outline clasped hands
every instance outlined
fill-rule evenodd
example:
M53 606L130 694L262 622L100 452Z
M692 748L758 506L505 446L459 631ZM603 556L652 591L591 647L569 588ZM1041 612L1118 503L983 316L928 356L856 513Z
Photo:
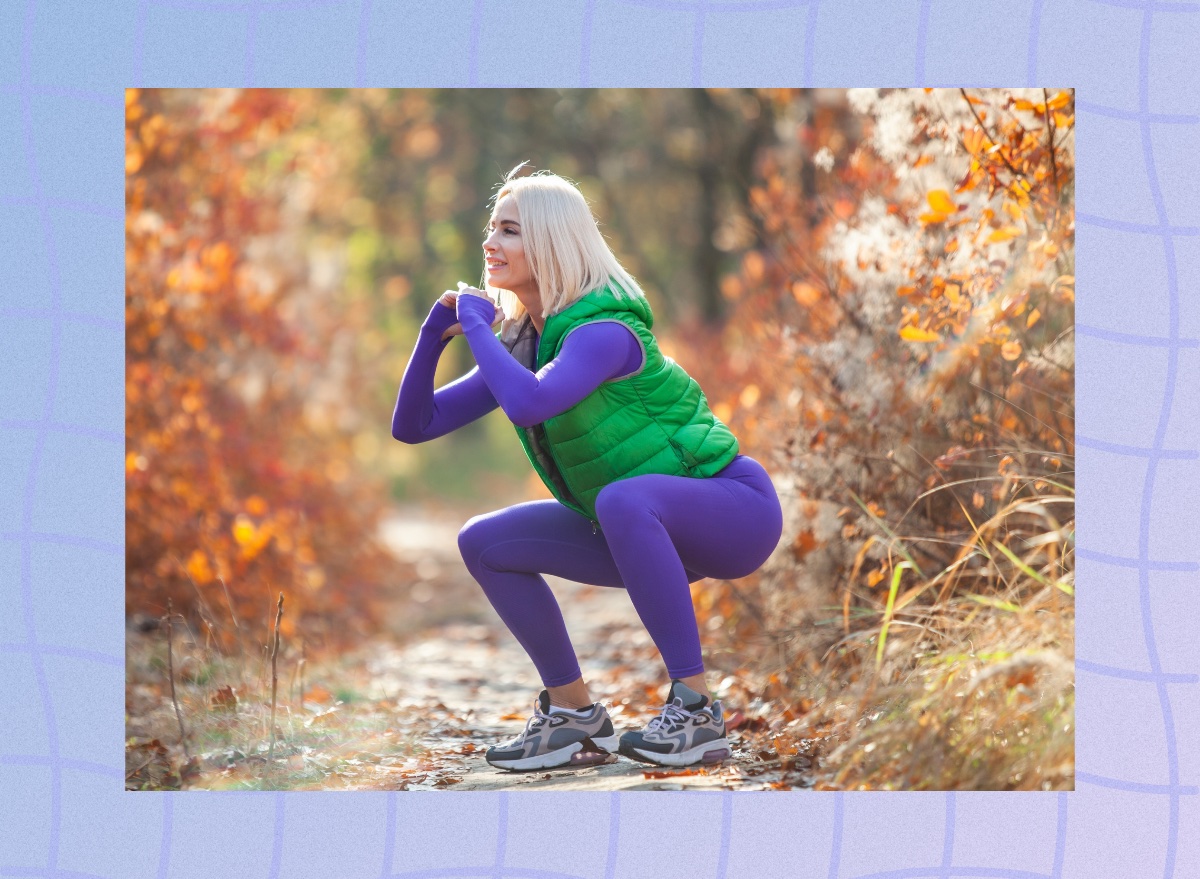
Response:
M443 340L463 333L463 321L477 317L483 320L485 324L494 327L504 319L503 311L481 290L459 281L457 291L447 289L438 300L438 303L449 308L455 309L459 322L446 329L441 336Z

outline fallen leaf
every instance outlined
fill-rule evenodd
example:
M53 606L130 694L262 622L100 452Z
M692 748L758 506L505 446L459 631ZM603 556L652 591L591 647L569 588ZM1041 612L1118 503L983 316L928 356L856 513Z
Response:
M940 456L934 462L935 466L944 471L949 469L957 461L971 453L961 446L953 446Z
M651 770L643 771L643 776L648 779L663 779L678 776L684 776L706 774L708 773L703 770L693 768L676 771L653 771Z
M232 713L236 713L238 702L237 696L232 686L225 685L219 688L214 692L210 698L210 708L215 711L219 711Z
M319 685L308 688L303 692L305 702L325 703L333 700L333 695L330 691Z

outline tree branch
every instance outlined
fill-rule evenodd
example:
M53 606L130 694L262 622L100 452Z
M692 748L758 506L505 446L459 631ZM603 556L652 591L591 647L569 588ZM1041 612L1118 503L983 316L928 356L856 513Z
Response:
M965 88L960 88L959 90L967 104L976 121L992 143L999 144L979 115L966 92ZM1017 170L1004 155L1002 150L997 150L997 154L1001 159L1004 164L1013 175L1023 180L1027 180L1026 176Z

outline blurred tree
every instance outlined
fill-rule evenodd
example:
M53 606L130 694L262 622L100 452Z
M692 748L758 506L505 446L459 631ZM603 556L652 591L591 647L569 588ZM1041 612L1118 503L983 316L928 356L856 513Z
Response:
M267 618L275 592L283 590L295 612L285 618L285 631L302 622L310 636L325 632L349 638L373 625L376 601L395 564L373 543L382 492L352 463L353 447L338 409L323 404L339 381L338 335L355 326L354 316L315 305L286 275L270 272L271 257L288 258L273 235L289 210L274 181L297 171L296 161L269 146L292 131L297 108L290 95L277 91L160 92L131 89L126 93L126 340L126 481L127 611L161 615L169 595L181 609L198 612L214 636L227 643Z
M790 552L764 580L788 586L761 595L778 625L798 625L797 595L826 608L835 589L841 591L847 626L852 602L878 609L884 599L876 589L906 552L929 574L957 564L950 588L963 577L979 579L991 548L978 549L979 525L1022 500L1053 496L1058 523L1072 520L1074 408L1073 96L1070 91L861 90L815 96L811 114L798 114L796 94L773 92L776 115L797 132L759 154L759 181L750 196L765 234L761 246L745 254L739 274L722 280L724 296L738 305L715 347L723 353L697 366L721 416L730 420L747 450L765 455L790 501ZM1066 577L1073 566L1070 527L1039 543L1043 562ZM1045 523L1033 507L1003 520L1011 539L1037 534Z

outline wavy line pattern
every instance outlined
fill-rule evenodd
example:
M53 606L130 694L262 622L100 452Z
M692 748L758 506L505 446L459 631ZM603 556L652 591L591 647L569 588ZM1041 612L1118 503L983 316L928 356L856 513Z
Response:
M1145 179L1108 183L1127 202L1148 190L1153 222L1085 210L1078 212L1078 257L1084 266L1098 246L1094 228L1161 242L1168 316L1166 336L1145 336L1081 323L1078 333L1120 345L1134 388L1161 403L1140 444L1116 443L1101 434L1104 425L1126 426L1125 412L1113 411L1077 443L1145 470L1138 497L1100 497L1086 472L1080 482L1081 549L1094 583L1120 583L1121 570L1134 570L1146 666L1140 670L1103 654L1080 659L1079 739L1098 742L1107 724L1141 723L1141 705L1153 703L1161 730L1161 775L1146 777L1115 747L1082 748L1076 794L621 794L572 796L568 801L593 817L600 855L565 872L518 860L516 841L537 841L541 851L572 852L576 840L540 839L540 827L516 819L525 797L502 794L385 794L373 828L340 813L334 796L319 828L286 807L294 794L195 794L123 794L115 754L75 754L74 737L55 698L68 666L46 660L66 658L95 669L121 666L122 632L114 622L101 649L80 649L35 602L36 591L51 588L33 561L70 549L104 558L124 552L106 533L76 533L43 527L38 514L49 501L82 502L96 486L64 483L55 476L64 442L74 458L100 461L121 437L96 424L66 424L53 417L62 371L63 327L86 326L119 351L125 322L118 306L96 316L63 309L69 289L60 266L93 246L57 229L55 216L83 213L99 224L123 221L119 167L105 181L111 202L62 195L72 178L45 159L38 110L49 102L110 109L123 104L122 88L178 82L207 57L186 41L149 61L164 35L184 36L200 15L219 37L224 85L252 86L284 77L299 84L320 73L325 60L298 48L294 57L280 57L262 41L272 21L334 10L348 20L354 43L347 59L355 84L388 84L377 70L398 71L429 87L442 84L407 68L405 57L378 57L381 0L136 0L112 6L111 26L94 35L98 55L110 49L127 53L124 77L79 75L69 86L49 74L66 62L52 51L72 21L43 0L27 0L0 10L0 32L12 34L10 58L0 51L0 128L12 145L0 151L0 179L17 187L0 192L0 212L19 210L42 244L46 302L21 296L0 258L0 321L9 332L0 350L0 460L13 468L0 499L0 608L15 615L0 632L0 680L10 698L6 716L31 733L17 740L0 736L0 826L19 832L0 834L0 875L81 878L125 875L125 870L94 866L89 839L135 850L126 812L152 802L159 811L157 877L206 875L200 854L187 842L196 811L233 832L230 855L273 877L300 875L285 855L309 835L350 838L375 847L378 878L467 876L583 879L672 874L660 852L711 851L701 873L722 878L745 875L764 839L748 806L763 801L793 822L808 858L788 874L841 879L987 878L1026 879L1143 874L1147 863L1166 879L1200 874L1181 849L1181 799L1197 797L1200 677L1163 602L1163 578L1196 580L1200 565L1195 542L1170 558L1151 558L1150 536L1166 522L1195 514L1165 474L1197 473L1197 425L1171 432L1183 399L1200 393L1180 357L1200 349L1197 278L1184 260L1200 229L1168 213L1164 194L1195 170L1155 153L1156 135L1200 124L1200 113L1158 112L1163 91L1194 68L1156 49L1163 33L1183 29L1200 37L1200 3L1157 0L1075 0L1067 5L1093 29L1096 53L1050 59L1061 20L1055 4L1030 0L1026 42L987 46L996 59L1024 70L1025 85L1039 85L1051 61L1077 85L1081 158L1091 116L1130 126L1139 150L1122 158ZM882 22L896 36L895 53L911 52L911 85L924 85L928 70L967 70L976 46L940 39L950 0L878 5L870 21L849 19L839 4L799 0L576 0L578 65L555 73L562 86L606 85L606 54L629 10L655 11L653 40L685 60L682 80L698 86L721 75L724 60L713 55L715 28L805 9L804 33L795 35L804 84L857 85L871 82L831 82L830 60L853 52L860 34ZM557 37L535 18L496 0L446 2L446 44L469 21L468 39L456 73L472 86L483 85L482 52L502 46L508 27L534 28L548 45ZM1087 522L1137 507L1137 556L1122 556L1089 542ZM43 395L34 405L6 406L9 358L38 365ZM888 834L896 799L941 814L918 834ZM1017 834L985 864L971 844L996 837L995 820L1009 814L1030 832L1028 843ZM401 836L433 806L455 816L435 839ZM96 620L115 621L123 584L104 582L94 595ZM1137 69L1121 70L1103 53L1109 37L1136 41ZM111 147L121 134L90 123L74 134L81 149ZM1137 76L1137 108L1124 109L1109 83L1119 74ZM513 57L506 67L516 86L537 75L539 60ZM97 703L86 707L104 728L119 729L120 706ZM762 79L788 86L780 58L756 58ZM1125 292L1097 278L1080 296L1117 301ZM659 82L659 61L647 56L635 76ZM1130 705L1120 697L1132 688L1151 701ZM250 815L235 806L243 801L266 806ZM874 68L865 57L857 68L869 79ZM1092 610L1089 624L1104 624L1101 608ZM124 510L104 511L117 528ZM1103 396L1079 402L1103 410ZM646 825L649 801L661 817Z

